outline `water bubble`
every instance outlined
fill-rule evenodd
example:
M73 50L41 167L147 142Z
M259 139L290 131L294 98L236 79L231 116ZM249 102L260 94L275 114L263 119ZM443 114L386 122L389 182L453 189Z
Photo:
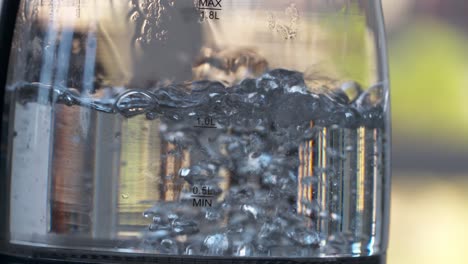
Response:
M360 85L356 82L352 81L347 81L349 82L344 82L338 89L334 91L334 98L339 102L345 104L353 103L362 93L362 89Z
M255 241L256 249L261 252L264 253L268 253L270 249L271 248L277 245L275 241L270 239L264 238L259 238L259 239Z
M216 234L207 236L205 239L203 244L206 249L208 255L223 255L228 251L229 247L229 242L228 238L226 234L220 233L221 234Z
M274 78L267 73L268 74L263 75L262 78L258 79L256 84L257 86L265 91L269 91L274 90L280 87L279 85Z
M161 216L154 216L153 219L153 223L160 224L162 223L162 219Z
M356 102L357 105L363 107L374 107L383 103L384 98L385 100L386 91L385 86L381 83L378 84L371 87L366 91L360 95Z
M261 213L263 213L261 209L257 206L253 205L245 204L241 206L241 210L246 213L247 213L253 217L255 219L257 219Z
M173 212L169 212L167 215L167 218L170 220L174 220L179 218L179 215Z
M311 201L308 199L302 199L301 204L305 207L306 211L306 214L309 215L313 213L320 213L321 209L321 208L317 201L313 200Z
M222 216L221 212L220 212L217 210L208 209L205 214L205 218L210 221L215 221L221 218Z
M230 193L230 198L235 201L251 201L251 200L254 196L255 195L254 188L250 186L247 186L243 187L235 187L231 188Z
M158 117L157 113L153 112L149 112L147 113L146 114L146 119L149 120L153 120L157 118Z
M243 232L245 224L249 223L249 222L251 218L248 215L240 213L239 211L235 211L231 213L229 220L229 224L228 224L230 231L237 232Z
M328 156L331 158L345 159L346 157L341 151L335 148L327 148L326 151Z
M150 218L154 216L154 213L149 211L145 211L144 213L143 211L143 216L146 218Z
M336 194L332 196L332 200L336 202L337 201L339 200L338 194L337 196Z
M352 235L350 235L340 232L338 232L328 237L327 242L328 245L336 249L339 249L343 251L346 251L350 241L353 241Z
M323 219L327 219L329 217L329 213L326 211L322 211L319 213L319 217Z
M153 106L153 99L151 95L145 92L139 91L128 91L121 95L116 101L115 106L122 115L126 117L131 117L148 112Z
M297 93L306 94L307 92L307 87L304 85L296 85L289 87L285 87L286 94L287 93Z
M253 256L254 252L254 249L252 245L248 244L244 244L244 245L239 246L236 251L235 255L237 256L244 257Z
M242 169L243 173L256 172L257 172L265 168L270 164L272 160L271 156L265 153L260 154L259 156L258 153L251 153L248 158L244 164L245 165Z
M169 239L164 239L161 241L161 245L163 245L165 247L171 247L175 244L174 241L173 241Z
M341 220L341 216L336 213L331 213L331 215L330 215L332 219L332 220L336 221L340 221Z
M90 96L88 93L86 93L82 95L80 91L78 89L74 88L66 88L63 86L61 81L59 86L58 84L56 87L42 84L40 83L34 83L40 86L38 87L47 87L53 95L53 96L57 98L57 103L64 103L68 105L66 106L71 106L68 104L75 104L82 99L89 100L93 97L87 97ZM105 99L110 99L111 102L113 100L109 98L108 98ZM107 89L104 90L107 91Z
M168 225L156 223L153 223L149 225L148 228L149 231L167 231L171 230L171 227Z
M180 219L174 219L172 223L172 230L175 234L180 235L189 235L194 234L199 232L198 226L196 222L195 221Z
M186 135L182 132L178 131L176 132L166 133L165 136L167 141L172 142L182 142L184 140L185 136Z
M312 186L313 185L318 183L318 178L313 176L308 176L303 178L301 183L304 185Z
M185 255L199 255L199 253L200 251L198 246L191 244L193 245L188 245L185 250Z
M317 246L320 242L320 236L316 232L308 230L306 230L298 228L292 228L286 232L287 237L289 238L295 242L303 246Z
M250 158L256 159L260 157L262 154L259 152L255 152L250 154Z
M161 123L159 129L160 127L160 132L164 133L165 132L167 131L168 127L168 125L164 123Z
M183 168L179 170L179 176L183 177L187 177L189 175L190 171L190 169L188 168Z
M178 250L177 244L175 241L165 238L167 239L163 239L160 244L161 246L162 251L167 254L177 254Z
M262 238L267 238L273 235L273 234L281 231L281 226L273 223L264 223L261 228L259 232L259 237Z

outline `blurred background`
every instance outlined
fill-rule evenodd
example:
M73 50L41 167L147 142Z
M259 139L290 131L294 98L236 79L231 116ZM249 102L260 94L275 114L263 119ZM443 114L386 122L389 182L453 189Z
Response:
M388 264L422 263L426 264L439 263L468 263L467 249L468 227L468 49L468 1L458 0L383 0L387 27L393 107L393 173L392 206L389 257Z

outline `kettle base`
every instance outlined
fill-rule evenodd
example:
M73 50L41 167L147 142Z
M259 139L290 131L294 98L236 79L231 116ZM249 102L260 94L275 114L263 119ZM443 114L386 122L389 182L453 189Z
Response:
M9 264L54 264L77 263L92 263L96 264L105 263L164 263L181 264L185 263L208 264L385 264L386 257L385 255L366 257L338 258L293 259L277 258L232 258L210 257L183 257L161 256L153 256L114 254L99 254L74 250L61 250L51 250L40 252L35 252L27 257L23 257L7 255L0 255L0 263Z

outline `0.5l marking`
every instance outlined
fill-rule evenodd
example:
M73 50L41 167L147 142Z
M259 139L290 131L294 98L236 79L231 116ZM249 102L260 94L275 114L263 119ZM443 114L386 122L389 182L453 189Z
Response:
M191 194L192 199L192 203L193 207L212 207L212 198L214 197L214 193L212 189L210 187L206 186L202 186L198 187L199 186L194 186L192 189L192 196Z

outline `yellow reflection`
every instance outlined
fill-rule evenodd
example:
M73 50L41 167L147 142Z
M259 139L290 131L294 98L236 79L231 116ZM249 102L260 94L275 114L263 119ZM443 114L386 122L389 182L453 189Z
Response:
M313 154L314 140L309 141L304 143L299 146L298 155L299 155L300 165L298 169L298 196L297 203L298 213L311 214L305 208L304 202L311 202L313 198L313 185L309 183L304 184L304 177L313 177L313 170L314 152ZM311 129L314 125L311 120L310 125Z
M161 140L159 136L159 122L154 121L150 122L146 121L145 116L139 116L123 121L121 136L122 140L121 151L121 161L119 207L119 212L120 216L119 225L146 225L145 219L142 217L142 213L151 206L156 201L160 199L160 195L159 188L162 180L160 177L160 170Z
M357 198L357 210L358 212L362 212L364 208L364 198L365 200L364 194L365 196L364 190L365 178L366 170L365 172L366 166L365 167L366 161L366 152L365 150L366 146L366 142L365 138L366 128L362 127L358 129L358 144L357 148L359 153L358 156L358 164L357 168L358 172L357 186L357 190L356 194Z

